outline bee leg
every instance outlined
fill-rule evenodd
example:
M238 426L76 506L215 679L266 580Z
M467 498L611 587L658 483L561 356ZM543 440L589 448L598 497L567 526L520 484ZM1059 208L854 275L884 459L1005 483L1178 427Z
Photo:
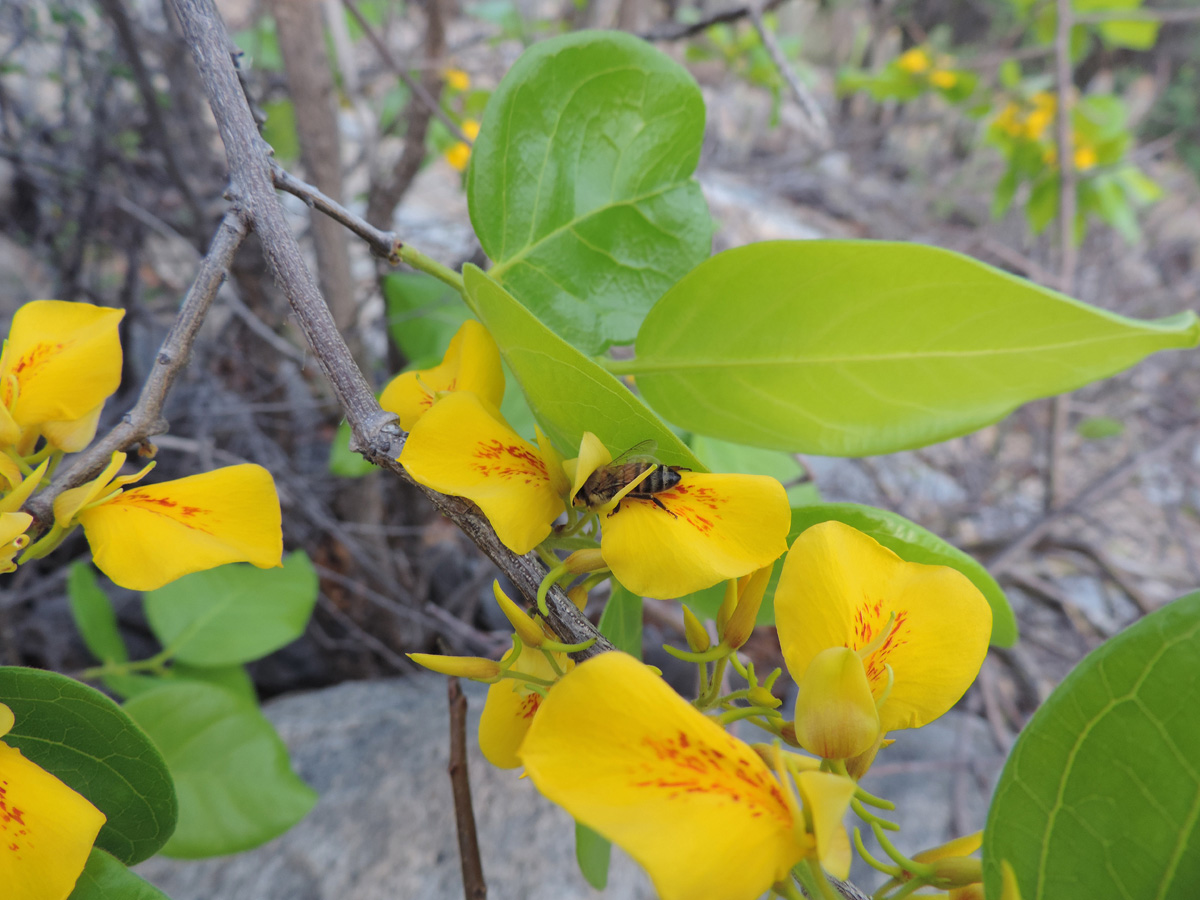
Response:
M654 502L654 504L666 512L674 518L679 518L676 514L665 506L661 500L656 496L651 495L650 499Z
M618 504L607 514L606 518L610 518L614 516L619 512L621 507L619 501Z

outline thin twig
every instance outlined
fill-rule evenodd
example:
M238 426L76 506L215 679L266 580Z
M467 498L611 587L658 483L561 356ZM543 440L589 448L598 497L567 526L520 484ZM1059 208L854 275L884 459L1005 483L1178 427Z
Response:
M715 25L735 22L752 14L752 4L748 3L714 13L693 23L666 23L639 35L645 41L672 41L684 39L704 31ZM770 12L782 5L785 0L769 0L761 5L760 13Z
M787 83L801 110L804 124L802 128L813 143L823 149L829 148L833 142L828 122L820 106L804 84L799 79L763 18L764 4L759 0L752 0L748 5L748 15L759 35L760 39L780 74Z
M443 110L438 100L417 80L413 78L395 59L388 48L359 10L354 0L342 0L343 4L356 21L385 64L427 107L448 129L456 139L468 144L472 143L471 139L463 133L457 122Z
M386 260L393 266L402 262L399 255L402 243L394 231L383 231L351 212L316 188L293 175L277 164L272 164L271 172L275 186L302 199L305 203L340 223L367 243L374 254Z
M450 730L450 750L448 772L451 781L465 900L486 900L487 888L484 878L471 796L466 745L466 728L467 700L456 677L448 677L448 694Z

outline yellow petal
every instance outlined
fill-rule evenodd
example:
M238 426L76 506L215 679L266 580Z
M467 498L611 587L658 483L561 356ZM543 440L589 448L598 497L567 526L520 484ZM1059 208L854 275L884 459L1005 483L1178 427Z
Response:
M876 642L894 613L891 633L863 662L876 701L884 695L888 680L886 665L894 671L894 686L879 711L883 731L917 727L937 718L953 706L977 675L987 650L991 627L991 610L979 590L956 569L905 562L866 534L834 520L809 528L796 540L785 561L775 598L776 622L786 663L793 677L800 680L816 655L829 647L846 647L858 651Z
M619 582L634 593L655 598L673 598L712 586L723 579L742 577L776 560L786 549L786 537L790 524L790 510L784 489L777 480L765 476L682 472L680 481L673 489L653 495L666 509L649 500L625 497L615 511L602 519L602 554Z
M518 751L542 702L542 696L514 680L505 678L491 686L480 718L479 733L480 748L487 761L500 768L518 768L521 764ZM543 652L526 647L511 671L550 681L556 679L558 675ZM576 665L566 654L554 653L554 658L562 672L570 671Z
M0 401L0 446L14 446L21 440L21 429L5 405ZM0 398L12 395L9 389L0 389Z
M74 420L45 422L40 425L39 429L50 445L67 453L79 452L90 444L95 435L103 407L102 402L88 413Z
M447 161L453 168L460 172L466 169L470 156L471 148L469 144L460 141L454 143L444 154Z
M502 668L496 661L481 657L465 657L418 653L410 653L406 655L414 662L423 667L440 674L482 681L489 681L499 676Z
M812 753L825 759L844 759L857 756L870 748L880 736L880 720L861 660L854 651L839 647L825 649L814 658L799 681L795 713L795 733L800 746Z
M0 498L0 512L16 512L40 485L49 465L50 460L46 459L30 475L22 479L19 484L2 498Z
M519 752L528 774L542 793L577 819L622 847L646 869L662 900L753 900L786 874L805 852L779 782L757 753L692 707L644 665L626 654L609 652L583 662L548 692Z
M95 564L118 585L136 590L151 590L190 573L233 562L248 562L260 568L280 567L282 551L281 512L273 480L268 470L253 464L241 464L177 480L124 491L109 502L82 511L78 516L92 550Z
M33 522L33 517L29 514L17 512L5 512L0 514L0 573L6 573L16 570L16 564L13 560L14 556L28 545L29 539L25 532Z
M81 509L101 496L124 464L127 454L114 451L106 468L92 480L82 485L62 492L54 501L53 508L56 524L65 529L75 519Z
M535 648L541 646L545 639L545 635L540 625L522 608L507 596L500 587L498 580L493 580L493 594L501 610L512 625L516 634L527 648Z
M611 454L595 434L586 431L582 436L579 455L575 460L568 461L564 466L572 482L571 497L573 502L586 481L598 468L611 462L613 458Z
M982 830L967 835L959 837L936 847L917 853L912 857L915 861L927 863L941 859L956 856L967 856L978 850L982 843Z
M850 866L850 844L842 821L856 790L854 780L842 776L824 772L811 771L798 773L796 780L813 833L816 839L818 858L824 868L836 877L844 879L848 877Z
M89 801L22 755L18 750L0 742L0 882L5 900L65 900L72 891L105 818Z
M10 708L0 702L0 737L2 737L10 731L15 722L15 718Z
M83 303L42 300L25 304L15 314L0 364L4 405L10 408L13 418L22 428L47 422L75 420L89 414L117 389L120 381L122 356L117 327L125 312ZM15 400L11 396L10 374L19 386Z
M737 580L737 605L726 621L723 631L723 642L729 647L737 649L743 646L753 631L761 604L774 567L773 562Z
M452 338L442 362L433 368L403 373L392 380L380 396L380 407L398 415L402 429L411 430L419 418L433 405L437 392L468 391L476 394L486 402L498 408L504 396L504 377L497 345L483 325L474 320L466 320Z
M399 459L416 481L437 491L470 499L482 509L503 544L520 555L528 552L549 535L553 521L566 510L556 486L562 479L536 448L523 439L473 394L462 392L446 396L422 417L410 433Z

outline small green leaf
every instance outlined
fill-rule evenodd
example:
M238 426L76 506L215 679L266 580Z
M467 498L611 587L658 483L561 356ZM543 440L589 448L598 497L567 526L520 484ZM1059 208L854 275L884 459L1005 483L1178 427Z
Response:
M830 503L792 509L792 526L789 543L807 528L825 521L836 520L862 531L907 561L924 564L949 566L961 572L978 588L990 605L993 617L991 643L996 646L1011 647L1016 643L1018 635L1016 620L1004 592L983 566L970 556L924 528L893 512L864 505L849 503Z
M377 468L358 453L351 451L349 446L352 435L351 427L347 421L342 421L339 425L330 449L329 466L330 473L338 477L355 478L363 477Z
M526 50L505 76L489 101L471 157L467 189L471 220L485 252L495 263L490 274L553 330L586 353L595 354L613 343L629 343L653 300L710 253L713 226L699 184L692 178L704 134L704 105L698 86L684 67L642 40L625 33L580 31L543 41Z
M1110 46L1128 48L1136 50L1148 50L1156 44L1160 24L1152 21L1120 20L1101 23L1097 27L1102 41Z
M108 597L98 584L94 570L88 562L76 561L70 566L67 579L67 593L72 615L83 639L90 652L100 661L121 663L128 660L128 650L118 630L115 613Z
M264 103L262 108L267 117L262 127L262 136L273 149L276 157L281 163L289 163L298 159L300 148L296 126L294 104L289 100L277 100Z
M179 661L199 666L220 666L244 663L257 659L293 641L303 633L317 598L318 580L311 562L301 550L288 555L281 568L259 569L247 564L228 565L186 576L144 595L146 617L159 640Z
M3 740L92 802L107 818L95 844L130 865L150 857L167 841L175 827L178 807L171 776L161 754L130 717L109 698L89 687L57 673L18 667L0 667L0 702L12 709L16 724Z
M93 848L77 883L67 900L170 900L165 894L129 870L125 865L103 850Z
M615 454L650 438L658 443L656 457L666 465L681 465L699 471L706 471L685 444L621 382L554 333L476 266L464 266L464 282L473 308L499 346L501 352L521 386L540 425L562 453L569 458L576 456L583 431L594 432Z
M1200 327L1191 311L1155 321L1137 321L1092 307L950 251L914 244L856 241L778 241L727 250L697 267L656 304L639 333L636 359L611 364L611 371L633 375L645 400L673 424L700 434L780 450L846 456L877 454L923 446L972 431L997 420L1027 400L1067 391L1127 368L1157 350L1196 346Z
M104 676L103 681L106 688L125 699L130 699L163 686L184 681L197 681L218 686L251 703L257 703L257 693L251 680L244 667L239 665L223 666L193 666L178 662L161 674L152 675L136 674L120 674Z
M179 798L179 825L162 854L179 858L198 858L238 852L255 847L283 833L306 815L316 801L316 794L292 771L285 746L256 706L222 688L197 682L181 682L139 695L125 705L129 714L152 738L163 753L174 779Z
M1020 734L997 784L984 834L983 854L986 894L1000 896L1000 861L1006 860L1013 865L1023 900L1091 900L1106 896L1129 900L1194 900L1200 880L1200 768L1197 755L1200 735L1200 593L1193 593L1142 619L1089 654L1052 693Z
M643 609L643 598L629 591L613 579L611 595L605 606L598 624L598 628L602 634L612 642L617 649L641 659L642 655Z
M596 890L603 890L607 885L611 854L611 842L583 824L575 822L576 846L576 857L581 873L587 882Z
M1076 426L1076 431L1080 436L1090 440L1097 440L1120 435L1125 431L1125 424L1119 420L1109 417L1100 416L1085 419Z

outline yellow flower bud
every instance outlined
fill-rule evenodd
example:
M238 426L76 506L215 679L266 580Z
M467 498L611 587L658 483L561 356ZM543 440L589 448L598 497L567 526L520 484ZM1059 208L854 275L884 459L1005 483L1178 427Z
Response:
M447 161L453 168L459 171L465 170L469 161L470 155L470 145L460 141L452 145L444 154Z
M685 633L688 645L691 650L698 653L707 650L711 644L709 635L703 624L685 604L683 608Z
M857 756L870 748L878 739L880 732L880 720L862 662L854 651L843 647L833 647L820 652L812 661L798 685L795 721L796 736L801 747L816 755L830 759L844 759Z
M933 867L938 886L951 887L961 887L980 882L982 878L982 863L980 859L968 856L950 856L934 862Z
M513 627L516 634L526 646L535 647L540 647L545 638L542 628L519 606L502 591L498 582L493 580L493 592L496 600L502 611Z
M959 80L959 76L956 72L942 69L932 71L929 75L929 82L936 87L947 90L956 86Z
M757 685L747 691L747 699L751 705L769 708L774 708L781 705L781 701L776 697L765 687L761 685Z
M897 59L896 64L898 68L911 74L917 74L927 71L931 65L931 60L927 51L922 47L914 47L903 54Z
M461 657L419 653L408 653L407 656L415 663L438 673L487 682L495 681L501 675L501 666L495 661L479 657Z
M460 69L454 68L448 68L443 70L442 74L447 86L452 90L459 92L469 90L471 82L468 73Z
M758 613L773 567L772 563L738 580L738 599L736 608L730 616L722 638L724 644L734 649L742 647L754 629Z
M571 588L566 592L568 597L572 602L581 612L586 608L588 600L588 589L586 584L580 584Z
M567 572L575 575L593 572L607 568L600 549L595 548L577 550L571 553L562 563Z

